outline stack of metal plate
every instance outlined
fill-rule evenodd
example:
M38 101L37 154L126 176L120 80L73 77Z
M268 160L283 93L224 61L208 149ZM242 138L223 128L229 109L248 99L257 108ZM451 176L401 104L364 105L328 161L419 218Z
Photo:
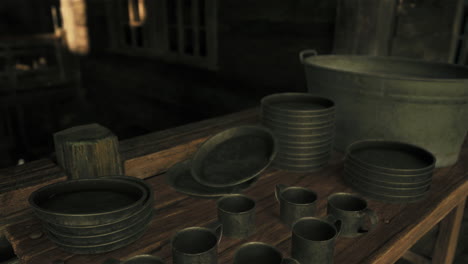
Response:
M112 251L125 246L139 239L147 229L153 217L154 194L152 188L142 180L132 177L116 176L93 179L83 179L61 182L46 186L31 194L29 201L35 213L41 220L45 231L50 239L60 248L66 251L77 254L94 254Z
M423 199L429 191L436 160L433 154L422 148L414 145L400 142L381 140L363 140L351 144L347 150L345 162L345 181L355 189L367 197L382 201L398 203L413 202Z
M261 102L261 114L262 124L271 130L278 142L278 153L273 163L274 166L281 169L300 172L313 171L325 166L329 160L333 146L333 141L335 125L335 107L334 102L326 98L316 96L306 93L280 93L264 97Z

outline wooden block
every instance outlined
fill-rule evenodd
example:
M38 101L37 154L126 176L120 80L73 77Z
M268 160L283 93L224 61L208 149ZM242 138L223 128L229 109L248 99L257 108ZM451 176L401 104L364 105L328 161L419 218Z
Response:
M69 179L93 178L111 175L122 175L124 170L121 162L120 155L118 148L119 144L117 137L108 129L97 124L86 125L74 127L58 132L54 134L54 140L58 164L64 168Z

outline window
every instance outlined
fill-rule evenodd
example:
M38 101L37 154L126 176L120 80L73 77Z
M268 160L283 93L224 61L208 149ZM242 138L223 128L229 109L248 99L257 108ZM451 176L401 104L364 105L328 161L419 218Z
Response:
M110 2L107 14L111 36L110 41L110 48L114 51L128 54L157 56L169 61L193 65L216 70L217 58L217 19L216 14L217 9L216 0L116 0Z

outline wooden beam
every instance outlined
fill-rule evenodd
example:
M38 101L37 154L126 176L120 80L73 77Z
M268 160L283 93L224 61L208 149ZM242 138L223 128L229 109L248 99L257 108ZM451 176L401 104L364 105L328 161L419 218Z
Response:
M410 250L409 250L401 257L404 259L408 261L413 264L432 264L431 259L428 258L413 252Z
M440 226L436 244L433 256L433 264L449 264L453 263L454 258L458 242L459 235L465 207L466 199L454 208L447 216L447 217L440 222Z

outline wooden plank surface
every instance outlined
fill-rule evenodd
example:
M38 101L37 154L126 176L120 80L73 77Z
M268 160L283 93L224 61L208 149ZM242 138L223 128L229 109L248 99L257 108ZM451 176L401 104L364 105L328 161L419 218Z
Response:
M144 179L165 172L176 163L189 157L196 151L197 147L211 135L233 126L257 122L259 109L255 108L233 114L231 114L152 133L119 142L119 149L125 168L125 175ZM27 210L29 206L27 199L32 192L45 185L65 179L65 172L50 159L43 159L24 164L24 165L0 170L0 234L5 224L16 221L18 212Z
M468 192L467 174L468 170L468 145L466 141L459 161L454 167L437 169L434 175L432 187L427 198L420 202L408 204L389 204L368 199L370 208L374 209L380 218L379 224L373 232L357 238L338 238L335 252L335 263L357 264L368 263L392 263L401 257L413 244L451 211L458 204L465 199ZM12 244L22 263L51 263L56 260L64 260L67 264L82 263L101 263L109 257L124 259L138 254L149 253L163 257L167 263L172 263L171 255L170 238L176 231L188 226L204 226L216 220L215 200L194 198L176 192L166 185L163 174L146 180L155 189L156 215L144 236L136 242L124 248L104 254L92 255L75 255L67 253L57 248L44 236L38 239L30 239L30 234L40 230L40 223L34 218L22 223L9 226L6 230L7 237ZM232 263L234 251L243 243L249 241L263 241L278 247L286 256L290 256L290 230L279 221L279 207L274 196L274 186L279 183L307 187L316 191L319 197L318 208L319 217L326 215L326 197L335 192L352 192L351 188L347 187L342 180L343 168L342 155L335 152L329 165L321 170L313 173L291 173L272 168L267 169L256 184L245 193L257 201L256 233L247 239L237 239L223 238L219 246L219 264Z

